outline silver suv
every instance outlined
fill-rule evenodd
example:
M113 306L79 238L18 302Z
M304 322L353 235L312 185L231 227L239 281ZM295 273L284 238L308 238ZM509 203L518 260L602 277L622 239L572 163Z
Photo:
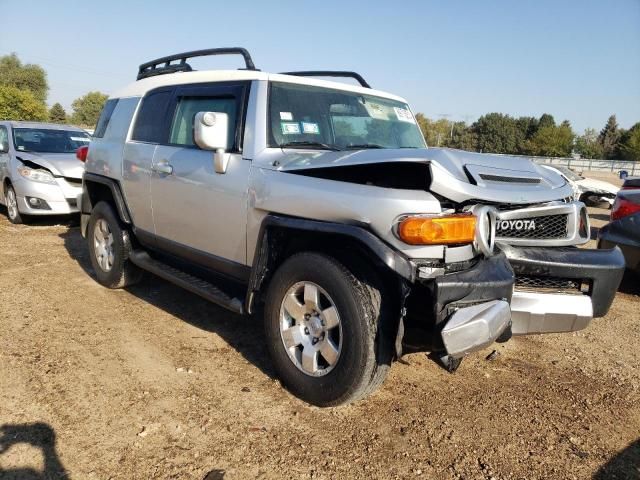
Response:
M139 66L138 80L112 96L105 106L89 148L82 197L82 226L98 282L113 289L138 281L144 269L240 314L262 313L267 345L280 380L295 394L318 406L343 404L365 396L381 384L393 360L408 351L429 351L451 372L465 355L515 334L576 331L608 311L625 265L620 250L587 250L574 248L591 237L585 205L569 200L573 191L561 176L521 158L428 148L407 102L398 96L371 89L362 77L352 72L319 71L270 74L256 69L246 49L233 48L197 51L161 58ZM193 56L241 53L247 67L236 71L193 71L186 61ZM317 76L353 77L358 86L319 80Z
M82 193L82 176L85 165L75 157L78 149L89 144L90 138L85 131L73 126L32 122L0 121L0 202L6 206L9 220L14 223L21 223L31 216L69 214L78 212L77 198Z

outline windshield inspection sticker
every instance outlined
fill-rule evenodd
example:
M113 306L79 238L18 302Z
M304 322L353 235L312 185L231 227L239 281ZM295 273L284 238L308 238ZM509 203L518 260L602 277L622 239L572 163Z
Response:
M300 125L296 122L281 122L281 127L283 135L299 134L301 133L300 129Z
M318 123L302 122L302 129L304 134L320 134L319 129Z
M283 120L287 121L291 121L293 120L293 116L291 112L280 112L280 119Z
M394 110L396 114L397 120L407 122L411 123L415 123L413 116L409 110L404 108L394 107Z

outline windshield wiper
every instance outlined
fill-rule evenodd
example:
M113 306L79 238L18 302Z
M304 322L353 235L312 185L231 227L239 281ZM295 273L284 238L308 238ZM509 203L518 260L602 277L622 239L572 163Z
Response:
M382 149L386 147L377 144L368 143L364 144L356 144L348 145L344 148L349 150L356 149Z
M293 141L288 143L279 144L279 148L303 147L312 148L320 148L335 151L340 151L341 149L337 146L324 143L320 142L310 141Z

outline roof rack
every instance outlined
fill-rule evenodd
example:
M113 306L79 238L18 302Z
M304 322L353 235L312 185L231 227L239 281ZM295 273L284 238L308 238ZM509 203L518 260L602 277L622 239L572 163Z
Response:
M368 88L372 88L361 75L355 72L349 71L297 71L295 72L282 72L282 74L289 75L297 76L326 77L340 77L353 78L359 82L362 87Z
M141 64L138 71L137 80L158 75L180 72L184 72L193 71L193 68L187 63L187 59L202 56L227 55L238 54L244 57L246 70L257 70L249 53L246 49L239 47L232 47L228 48L219 48L199 50L172 55L160 58ZM170 63L179 60L179 63Z

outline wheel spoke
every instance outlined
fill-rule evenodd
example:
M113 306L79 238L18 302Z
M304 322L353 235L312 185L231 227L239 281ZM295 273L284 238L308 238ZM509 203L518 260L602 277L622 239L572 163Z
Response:
M320 352L329 365L334 365L337 360L339 352L337 348L328 337L322 344L320 348Z
M339 323L339 318L337 310L334 305L322 311L322 316L325 322L325 328L330 329L337 327Z
M301 320L306 312L305 306L298 301L294 293L289 293L285 299L284 304L284 308L287 313L293 318L297 320Z
M304 301L306 306L318 310L319 308L319 291L316 285L309 283L304 283Z
M286 347L289 348L297 346L302 344L303 339L303 335L301 330L301 326L296 325L282 331L282 337Z
M316 350L310 347L305 347L302 352L302 366L304 370L311 373L315 373L318 369L317 355L318 353Z

